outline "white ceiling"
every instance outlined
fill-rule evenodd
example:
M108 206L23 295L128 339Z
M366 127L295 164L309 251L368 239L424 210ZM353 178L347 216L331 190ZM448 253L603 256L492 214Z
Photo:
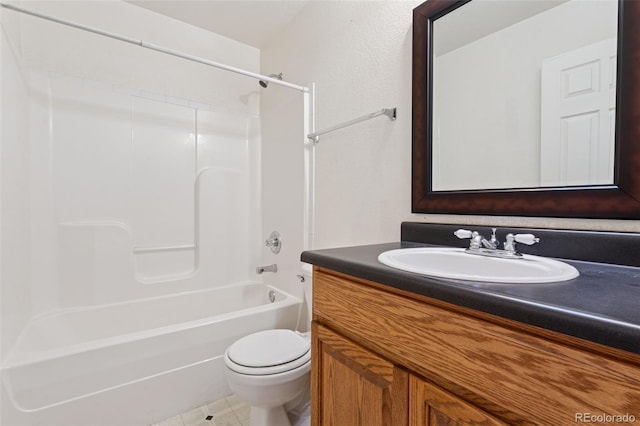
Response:
M437 34L434 38L434 54L439 56L453 50L533 16L546 11L568 1L569 0L529 0L507 1L482 0L473 1L434 21L434 30Z
M216 33L258 48L262 47L269 41L291 21L310 0L194 0L126 0L130 3Z

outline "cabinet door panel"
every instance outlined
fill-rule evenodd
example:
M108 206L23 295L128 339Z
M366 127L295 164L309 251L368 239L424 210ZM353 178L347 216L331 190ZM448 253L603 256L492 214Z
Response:
M313 334L312 375L312 424L316 426L371 426L382 425L397 426L406 425L408 420L408 376L407 372L351 341L320 325L314 323L312 329Z
M434 385L414 376L410 376L410 384L409 399L410 413L409 418L410 426L463 426L467 425L472 426L482 425L487 426L506 426L507 424L491 416L482 410L447 392Z

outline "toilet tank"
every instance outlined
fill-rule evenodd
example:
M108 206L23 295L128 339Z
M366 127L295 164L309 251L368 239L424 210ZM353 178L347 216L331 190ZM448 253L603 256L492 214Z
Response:
M300 280L303 287L305 304L306 304L307 318L307 328L309 329L312 319L312 305L313 307L312 298L312 264L302 263L301 270L301 274L298 276Z

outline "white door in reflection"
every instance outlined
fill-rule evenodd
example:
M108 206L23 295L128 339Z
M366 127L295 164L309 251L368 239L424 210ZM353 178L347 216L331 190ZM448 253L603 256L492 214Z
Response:
M615 123L616 49L616 39L611 39L589 45L543 61L542 67L541 104L541 159L540 168L541 186L549 186L600 185L613 183Z

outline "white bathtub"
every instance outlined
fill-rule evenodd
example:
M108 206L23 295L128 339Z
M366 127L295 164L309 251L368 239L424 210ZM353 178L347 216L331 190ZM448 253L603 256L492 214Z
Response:
M2 366L3 399L2 403L3 419L9 425L139 425L149 424L228 394L229 390L224 377L222 356L226 347L241 336L263 329L295 327L301 300L262 283L246 283L208 290L117 304L52 312L30 321ZM275 292L275 302L270 302L269 291Z

